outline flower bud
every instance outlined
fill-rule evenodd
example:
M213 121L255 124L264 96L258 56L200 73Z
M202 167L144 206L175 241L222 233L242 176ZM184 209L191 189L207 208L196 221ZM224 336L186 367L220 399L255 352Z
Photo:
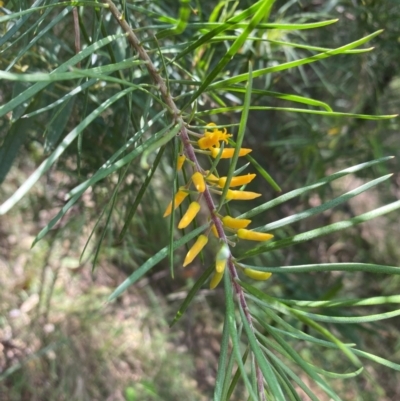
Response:
M199 235L199 236L196 241L188 252L186 256L184 261L183 266L184 267L191 263L194 259L201 251L207 243L208 241L208 237L204 235Z
M261 194L253 192L245 191L232 190L228 190L226 195L226 199L229 200L251 200L261 196Z
M211 290L217 287L217 286L223 278L224 272L221 273L215 272L210 282L210 288Z
M260 241L267 241L275 237L271 234L266 233L262 233L240 228L237 232L237 237L243 239L247 240Z
M193 183L197 190L197 191L201 193L204 192L206 187L203 175L199 172L195 172L192 177Z
M190 204L188 209L181 219L178 225L178 228L181 229L186 228L193 220L195 218L197 214L200 210L200 204L195 201Z
M180 171L181 170L184 163L186 159L185 155L179 155L177 161L177 171Z
M221 154L221 158L232 158L234 154L235 150L235 148L226 148L222 150ZM241 148L239 152L239 156L244 156L251 152L252 150L253 149ZM211 156L215 159L218 155L220 151L220 148L212 148L211 151Z
M233 187L240 186L250 183L256 176L256 174L247 174L247 175L232 177L229 187ZM225 185L227 178L228 177L220 177L218 181L218 185L223 188Z
M268 272L264 272L246 268L243 269L244 274L251 278L255 280L262 281L268 280L271 277L272 273Z
M237 219L230 216L224 216L222 219L222 223L227 227L234 229L246 228L251 222L251 220L245 219Z
M175 195L174 202L174 209L176 209L182 203L184 199L188 196L189 192L186 191L184 187L181 187ZM164 214L163 217L166 217L171 214L172 210L172 200L166 209Z

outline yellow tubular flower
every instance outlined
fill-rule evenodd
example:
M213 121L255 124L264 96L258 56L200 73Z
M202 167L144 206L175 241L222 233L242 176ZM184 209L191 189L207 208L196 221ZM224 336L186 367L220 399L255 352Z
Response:
M245 229L238 229L237 234L238 238L245 239L245 240L262 241L267 241L275 237L271 234L266 233L262 233Z
M223 278L224 272L221 273L215 272L210 282L210 288L211 290L217 287L217 286Z
M183 266L184 267L191 263L194 259L201 251L207 243L208 241L208 237L204 235L200 235L197 239L196 241L188 252L186 256L184 261Z
M261 196L261 194L253 192L243 191L232 190L228 190L226 197L227 200L251 200Z
M192 177L193 183L199 193L200 191L201 193L205 191L206 186L203 175L199 172L195 172Z
M234 229L242 229L247 227L251 222L251 220L245 219L237 219L230 216L224 216L222 219L222 223L227 227Z
M223 149L222 152L221 158L232 158L235 150L235 148L225 148L227 149ZM239 152L239 156L244 156L251 152L253 150L251 149L245 148L241 148ZM212 148L211 151L211 156L215 159L218 155L220 151L220 148Z
M193 220L195 218L197 214L200 210L200 204L195 201L190 204L188 209L181 219L178 225L178 228L181 229L186 228Z
M188 195L189 193L183 188L185 187L181 187L175 195L174 206L175 210L179 206ZM166 209L164 214L163 217L166 217L171 214L172 210L172 200Z
M256 176L256 174L247 174L247 175L232 177L229 187L233 187L240 186L250 183ZM218 184L220 187L224 187L227 179L227 177L222 177L218 180Z
M180 171L181 170L184 163L186 159L185 155L180 155L178 156L177 165L177 171Z
M263 281L267 280L271 277L272 273L268 272L264 272L246 268L243 269L244 274L251 278L255 280Z

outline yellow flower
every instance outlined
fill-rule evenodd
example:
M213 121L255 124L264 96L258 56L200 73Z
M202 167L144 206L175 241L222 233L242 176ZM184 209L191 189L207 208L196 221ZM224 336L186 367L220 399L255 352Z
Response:
M200 149L210 149L214 147L219 147L219 136L218 132L214 132L216 133L206 133L204 137L200 138L197 143Z
M219 284L223 277L224 273L224 272L221 273L215 272L210 282L210 289L212 289L216 288L218 284Z
M250 183L256 176L256 174L247 174L247 175L232 177L229 187L233 187L240 186ZM218 184L220 187L224 187L227 179L227 177L222 177L218 179Z
M185 189L184 187L181 187L175 195L174 202L174 208L176 209L183 201L188 195L189 194ZM164 214L163 217L166 217L171 214L172 210L172 200L166 209Z
M230 256L230 252L229 247L226 243L223 243L216 255L216 272L219 273L223 273L225 269L228 257Z
M227 134L226 128L222 131L218 129L214 129L210 132L206 130L205 131L204 136L197 141L198 145L200 149L210 149L210 150L215 147L218 148L220 147L220 141L225 141L223 142L228 143L228 138L232 136L233 135ZM210 123L206 125L209 126L215 126L215 124L214 123Z
M238 238L249 240L258 241L266 241L272 239L274 236L271 234L266 233L262 233L245 229L242 228L237 231L237 234Z
M208 241L208 237L204 235L199 235L199 236L196 241L188 252L186 256L184 261L183 266L184 267L191 263L194 259L201 251L207 243Z
M222 219L222 223L226 226L233 229L239 229L246 228L251 222L251 220L245 219L237 219L230 216L224 216Z
M253 192L245 191L232 190L228 190L226 197L227 200L249 200L254 199L260 196L261 196L261 194Z
M196 216L200 209L200 204L195 201L190 204L188 209L181 219L178 225L178 228L181 229L186 228L193 220Z
M180 155L178 156L177 165L177 171L180 171L181 170L184 163L186 159L185 155Z
M204 192L206 187L203 175L199 172L195 172L192 177L193 183L196 188L198 192Z
M271 277L272 273L268 272L264 272L246 268L243 269L244 274L253 279L256 280L262 281L267 280Z
M235 148L226 148L222 150L221 158L232 158L235 150ZM251 152L253 150L251 149L245 148L241 148L239 152L239 156L244 156ZM211 156L215 159L218 155L220 151L220 148L212 148L211 151Z

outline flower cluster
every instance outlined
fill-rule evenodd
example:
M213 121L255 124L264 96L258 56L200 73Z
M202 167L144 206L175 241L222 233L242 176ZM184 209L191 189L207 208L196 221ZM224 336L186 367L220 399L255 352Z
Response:
M213 210L213 214L210 218L210 226L206 233L198 236L195 242L186 255L183 264L183 268L191 263L207 244L210 231L220 240L221 244L216 254L214 274L210 282L210 288L213 289L218 285L222 278L229 259L232 257L229 245L231 241L226 238L226 233L234 235L236 240L268 241L274 236L270 234L258 232L247 229L252 220L247 219L239 219L228 215L223 216ZM176 192L174 199L165 210L164 217L169 216L172 212L172 208L177 209L189 194L196 196L196 200L191 202L179 222L178 228L183 229L190 225L202 208L200 203L205 191L216 194L221 195L227 181L227 177L218 177L216 172L201 169L198 165L187 159L185 155L180 154L177 161L177 170L180 171L183 167L185 162L192 165L193 172L189 181ZM232 135L227 133L226 129L222 130L215 128L215 123L209 123L203 135L198 135L199 139L192 143L194 147L198 148L198 152L205 153L214 158L228 159L233 157L236 148L225 147L221 150L221 143L228 145L228 140ZM255 178L257 174L249 174L232 177L225 197L226 201L235 200L251 200L260 196L262 194L230 188L241 187L248 184ZM272 274L244 268L243 273L254 280L267 280ZM241 148L238 156L244 156L251 152L251 149ZM216 222L223 228L222 238L217 229ZM196 190L191 189L192 185Z

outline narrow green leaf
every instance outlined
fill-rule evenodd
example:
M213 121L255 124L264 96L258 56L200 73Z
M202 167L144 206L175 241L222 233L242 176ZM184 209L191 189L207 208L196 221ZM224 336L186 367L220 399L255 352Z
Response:
M236 357L236 361L241 374L243 380L251 398L254 401L258 401L257 393L257 389L253 389L253 388L245 370L241 355L240 348L239 338L236 327L235 314L233 299L233 295L232 286L230 278L230 275L225 268L224 281L225 292L226 308L226 319L228 320L230 336L232 340L233 351Z
M358 324L362 323L378 321L387 319L395 317L400 315L400 309L394 311L376 314L364 316L330 316L311 313L296 309L292 308L298 313L315 321L327 322L337 324Z
M12 73L4 71L0 71L0 79L22 82L53 82L67 80L76 79L88 76L98 76L100 79L102 74L107 74L136 66L145 64L143 61L139 60L135 57L116 63L89 69L74 69L70 72L50 73L33 73L29 74L25 73Z
M369 41L384 31L379 29L378 31L358 40L330 51L321 53L308 57L284 63L278 65L257 70L253 72L253 78L272 73L285 70L303 65L312 63L329 57L343 53L343 51L352 49L360 46ZM213 83L208 86L208 90L222 89L237 83L245 81L248 79L248 73L244 73L231 78L226 79Z
M16 158L21 147L31 132L32 125L30 121L23 119L21 119L12 124L9 130L5 136L1 144L0 149L0 183L2 183L6 177L14 162L15 158ZM34 105L30 104L29 109Z
M30 118L34 116L42 113L60 105L65 102L71 99L76 95L93 85L97 82L97 79L91 79L86 82L75 87L75 88L65 95L58 99L54 102L46 106L32 112L23 115L21 118Z
M35 7L31 7L25 11L15 12L11 14L0 16L0 23L5 22L10 20L19 19L19 17L27 15L31 14L35 12L50 8L69 6L73 6L76 7L80 6L84 7L88 7L90 6L98 8L110 8L107 4L97 2L77 0L72 0L74 1L60 2L51 4L43 6ZM34 3L37 4L42 3L42 1Z
M14 206L35 184L40 178L58 159L65 150L76 138L81 131L82 131L105 110L111 106L115 102L133 90L134 89L128 88L116 94L104 102L91 113L74 128L63 140L60 144L50 156L42 162L40 166L35 171L16 191L13 195L0 206L0 215L4 214Z
M64 72L68 70L68 68L80 62L93 53L97 51L103 47L116 40L125 36L125 32L124 34L111 35L98 41L84 49L76 55L67 60L67 61L55 69L52 73L53 74ZM16 107L29 99L37 93L49 85L51 83L48 81L44 82L39 82L33 85L23 92L16 97L10 100L9 102L2 106L0 106L0 118L6 114L11 111Z
M36 31L36 35L27 43L23 47L9 64L5 70L8 71L28 52L30 48L31 48L41 39L45 36L48 31L52 29L56 26L72 11L73 7L68 7L63 10L57 15L54 15L50 22L46 24L48 25L41 24L41 28Z
M262 307L262 312L264 313L273 320L280 326L282 326L285 330L279 329L270 325L270 330L277 330L280 334L294 338L300 340L313 343L322 346L326 348L337 349L341 349L337 344L333 342L320 339L313 336L309 334L307 334L288 323L282 318L273 310L267 307ZM357 344L349 343L344 343L344 346L351 348ZM257 320L261 319L261 320L265 321L265 317L256 315Z
M261 340L266 346L262 346L265 352L301 387L312 400L319 401L319 399L315 395L293 371L288 367L286 363L282 362L280 358L275 356L270 350L279 347L281 352L283 352L287 358L294 361L300 368L306 374L327 394L334 400L338 401L342 401L340 398L328 384L325 380L321 378L315 370L306 363L294 349L281 338L277 340L277 336L271 335L277 343L275 343L264 336ZM263 327L268 331L267 325L263 324Z
M319 180L314 183L295 190L293 190L276 198L248 211L237 218L250 218L255 216L271 208L283 203L287 201L326 184L331 182L348 174L354 173L366 168L371 167L377 164L385 162L393 158L393 156L389 156L366 162L362 163L340 171L332 174Z
M277 228L282 227L312 216L318 214L335 207L342 203L349 201L352 198L364 192L385 181L390 178L394 174L390 174L380 177L365 184L360 186L357 188L342 195L316 207L311 208L302 212L297 213L293 215L259 227L255 228L256 231L265 232L273 230Z
M132 159L124 157L118 161L118 168L114 169L116 165L115 161L126 151L132 146L140 140L153 124L161 119L165 113L164 109L156 115L152 120L147 121L145 125L131 138L112 155L91 178L80 184L69 192L66 197L68 199L83 189L85 189L112 173L116 171L131 160ZM134 154L136 158L151 142L155 142L158 138L165 134L172 126L172 123L153 135L152 139L143 143L135 149L131 155ZM120 164L121 160L125 160L126 163ZM140 149L139 153L135 152Z
M259 173L275 191L280 192L282 191L280 187L275 181L263 167L250 155L246 155L246 159L248 160Z
M381 357L368 353L367 352L355 349L352 349L352 352L357 355L373 361L382 365L390 368L397 371L400 371L400 364L397 364L387 360Z
M108 228L115 205L119 188L122 182L124 182L124 178L128 170L128 165L122 173L121 170L118 178L118 182L114 189L110 199L105 206L96 224L100 222L104 211L104 212L108 211L106 220L98 239L95 249L94 254L92 265L92 274L96 267L97 262L101 247ZM96 231L94 228L92 232ZM82 253L83 256L84 249Z
M261 20L262 19L269 15L272 6L275 0L262 0L259 6L256 10L250 21L243 31L238 37L215 67L214 67L212 71L207 73L207 76L198 89L193 95L183 108L184 109L200 96L215 78L232 59L241 48L253 29L255 29ZM247 79L250 79L247 73Z
M318 272L335 271L340 271L353 272L360 271L381 274L400 275L400 267L360 263L334 263L320 264L304 265L290 266L268 267L253 266L240 263L243 268L250 268L255 270L277 274ZM329 301L315 301L318 302L331 302ZM334 306L336 301L331 301Z
M147 162L147 158L149 155L151 153L163 146L173 139L179 133L181 129L181 124L176 124L178 125L173 126L168 132L156 141L155 142L150 144L144 151L140 163L142 168L148 169L150 167Z
M224 383L224 387L223 396L220 400L227 401L231 400L231 395L232 397L233 392L237 385L241 375L241 372L239 368L237 368L235 373L229 386L228 388L229 380L228 380ZM230 369L228 369L228 373L232 371L233 365L235 359L234 354L231 354L231 359L230 357L229 365ZM246 361L250 351L248 346L243 355L242 362L244 365ZM228 375L226 378L228 379Z
M179 308L173 320L170 324L170 328L177 322L178 322L185 312L200 289L210 276L215 269L214 263L207 268L197 280L189 292Z
M73 110L75 98L70 98L67 102L54 111L47 126L45 134L44 133L45 139L44 150L46 154L47 153L54 149L55 146L62 134L67 124Z
M330 396L333 400L337 401L341 401L341 399L334 391L317 373L312 367L303 360L300 356L279 334L272 330L270 330L269 333L277 342L290 356L301 368L304 372L308 374L320 387L324 392Z
M149 170L145 179L139 190L126 218L124 220L124 225L118 237L118 241L122 241L136 212L137 208L141 202L144 194L159 164L164 153L165 146L160 149L157 155L150 170Z
M227 317L227 313L225 316L223 329L221 342L220 349L220 357L219 355L217 374L215 383L214 394L214 401L221 401L222 399L223 385L226 380L230 375L231 371L226 369L227 367L227 363L229 347L229 325Z
M298 391L296 390L290 381L287 375L274 360L270 359L270 363L273 369L275 374L278 378L279 382L280 382L285 394L289 397L290 401L302 401Z
M323 21L308 23L297 23L293 24L287 23L259 23L256 28L260 30L272 29L283 30L301 30L314 29L324 27L336 23L339 19L332 19ZM195 22L190 24L190 28L205 29L216 29L221 26L221 22ZM260 7L259 2L255 4L238 15L245 16L241 18L242 20L253 15L256 10ZM246 28L249 24L245 22L238 22L235 26L235 28ZM232 18L226 22L231 22L238 19ZM251 9L251 13L247 12Z
M230 161L226 182L221 195L218 212L220 210L223 204L229 188L232 177L234 173L239 156L240 150L242 146L243 140L246 130L250 104L251 104L252 86L252 65L253 64L249 63L249 81L248 81L245 95L243 111L241 116L238 134L237 136L235 150L233 156Z
M285 107L256 106L251 106L250 110L277 111L282 111L286 112L299 113L319 115L327 117L342 117L363 119L370 120L381 120L394 118L398 116L398 114L384 115L374 115L360 114L318 110L301 108ZM231 107L215 108L195 113L197 117L202 117L212 115L221 114L225 114L228 112L234 112L242 110L243 106L229 106Z
M362 306L381 305L385 304L400 303L400 295L395 295L391 296L384 296L374 297L362 299L340 299L324 301L311 301L289 300L279 298L281 302L285 303L285 304L299 307L316 308L332 308L353 306L357 307ZM397 268L399 272L400 268Z
M173 188L175 189L172 194L171 209L172 211L175 211L175 196L179 189L179 180L177 167L178 159L178 150L179 146L178 141L173 141L173 170L174 174L173 181ZM169 240L169 252L168 257L170 272L171 277L174 278L174 252L173 247L175 224L175 214L176 213L172 212L170 216L169 229L169 234L168 232ZM185 170L183 167L182 172L185 177ZM183 235L186 233L183 231Z
M374 210L355 217L348 220L335 223L300 234L270 243L265 244L254 248L246 252L240 257L236 258L239 260L273 250L295 245L326 235L363 223L377 217L387 214L400 208L400 200L381 207Z
M262 346L267 355L269 356L271 360L285 372L308 396L313 401L321 401L309 388L295 373L272 352L267 348L269 347L264 347Z
M12 36L20 30L22 26L26 23L30 16L28 15L23 15L20 19L13 24L0 39L0 47L4 45L7 41L9 41ZM38 6L43 3L43 0L36 0L30 7L34 8Z
M253 37L249 37L249 40L260 41L265 41L272 44L302 49L313 51L325 52L334 50L335 49L322 47L299 43L289 42L285 41L273 40L267 38ZM360 54L372 51L375 47L371 47L367 48L351 50L346 50L341 54ZM225 37L220 35L216 38L212 39L212 41L222 38L225 38L225 40L232 40L233 37L228 37L230 36Z
M169 246L166 246L163 248L150 258L143 264L131 275L118 286L108 298L108 302L112 301L118 297L141 278L145 274L168 255L168 250ZM210 224L205 224L192 231L178 240L174 242L174 249L177 249L189 241L197 236L207 228Z
M137 157L150 145L158 140L160 136L164 134L169 127L167 127L156 134L147 141L130 152L124 157L113 164L109 165L108 162L102 167L88 180L79 185L71 191L69 195L72 195L67 203L57 214L39 233L35 239L32 246L34 246L39 240L45 236L48 232L76 202L86 190L97 182L123 167L125 165L133 160ZM122 148L126 150L127 146L125 144ZM142 134L147 130L143 130L139 132Z
M326 103L321 101L306 97L292 94L288 94L270 91L252 88L252 95L259 95L273 97L283 100L289 101L297 103L300 103L322 108L329 112L333 111L330 106ZM245 93L246 89L242 87L236 86L232 86L226 89L228 90L226 91L233 92Z
M179 59L190 53L204 44L208 44L209 40L216 36L220 33L228 29L234 29L239 22L249 17L253 16L255 12L259 9L260 5L264 0L259 0L254 4L246 9L242 12L240 12L228 20L223 23L216 23L214 28L209 32L205 34L185 49L179 52L177 56L170 62L173 63ZM191 23L191 27L195 26Z
M182 33L186 28L189 19L191 14L190 0L180 0L179 19L176 24L174 28L164 30L157 33L156 37L159 39L174 35L178 35Z
M297 309L292 308L282 303L277 299L269 296L256 288L247 283L240 281L240 285L248 292L253 295L248 295L254 302L270 309L274 309L286 315L292 316L311 327L338 346L339 348L355 366L359 367L363 365L346 344L341 341L328 330L323 327L310 318L299 313Z
M256 338L253 331L248 322L241 305L239 305L239 309L241 316L243 324L244 329L246 333L251 348L259 366L266 381L269 389L277 401L286 401L284 396L281 388L278 383L278 381L269 363L262 352L259 346Z

